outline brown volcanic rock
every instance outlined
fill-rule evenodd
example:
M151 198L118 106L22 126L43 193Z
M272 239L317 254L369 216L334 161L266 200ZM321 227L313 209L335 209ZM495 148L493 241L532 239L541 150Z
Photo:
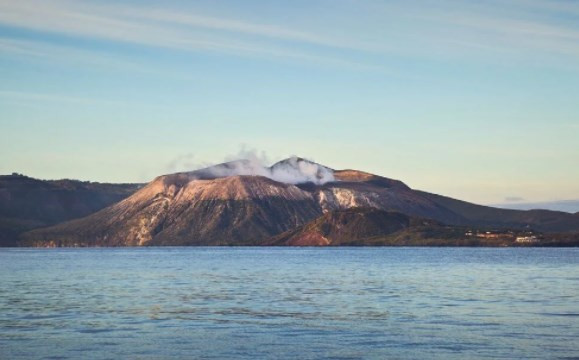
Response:
M334 172L335 178L340 181L359 182L369 181L379 177L377 176L366 172L348 169L346 170L339 170Z
M292 185L279 183L261 176L239 176L202 180L189 176L188 181L184 181L186 175L178 174L159 177L132 196L110 207L88 217L26 234L23 238L25 245L39 246L46 244L57 246L81 245L94 246L191 245L250 245L271 236L302 224L320 215L321 209L311 194Z
M280 243L276 242L268 243L268 245L276 245L299 246L327 246L331 244L330 240L323 235L318 231L313 231L309 232L303 232L296 234L290 238L285 241Z
M349 170L340 170L334 171L334 176L336 180L344 182L362 182L379 186L387 188L394 188L410 190L408 186L402 182L398 180L391 179L361 171L348 169Z
M266 241L263 245L292 246L328 246L351 245L380 245L375 239L385 237L412 227L421 226L428 226L437 227L442 226L435 221L410 217L401 213L370 208L353 208L345 210L338 210L330 212L304 225L276 236Z
M131 196L90 216L24 234L22 244L34 246L131 246L154 245L258 245L274 236L296 228L324 215L330 217L321 221L331 224L332 234L310 231L294 234L289 243L297 245L354 244L352 239L365 239L362 244L369 244L372 238L380 245L386 242L417 244L424 238L449 239L456 235L455 230L430 223L411 227L415 218L430 219L446 224L506 228L525 228L530 226L543 231L562 231L579 230L579 216L548 211L534 212L498 209L471 204L411 189L402 182L354 170L335 170L298 158L292 158L275 164L271 167L256 169L264 176L250 175L230 175L237 173L247 174L254 170L250 161L237 161L191 172L172 174L159 177ZM310 182L291 184L273 180L282 178L294 181L297 168L306 170ZM395 241L375 238L395 229L406 233ZM351 224L345 227L337 226L344 218ZM348 209L365 208L352 212Z
M68 246L72 245L103 246L180 245L246 245L259 244L270 237L301 225L329 211L361 206L404 211L415 215L432 214L440 217L453 218L455 214L437 206L434 202L415 195L413 191L401 182L376 176L368 177L366 181L334 181L321 185L311 183L296 185L281 183L262 176L218 176L246 163L242 162L231 162L192 172L167 175L159 177L132 196L89 217L28 233L23 236L23 244L37 246ZM285 163L294 164L306 160L293 159ZM284 161L271 166L279 171ZM328 174L322 173L313 177L319 178ZM315 239L320 245L324 239ZM304 239L310 242L314 239Z

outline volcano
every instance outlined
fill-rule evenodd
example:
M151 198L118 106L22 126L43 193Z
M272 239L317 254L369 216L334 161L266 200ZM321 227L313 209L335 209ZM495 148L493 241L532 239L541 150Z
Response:
M233 161L194 171L160 176L124 200L86 217L29 232L22 236L21 244L32 246L134 246L183 245L211 246L220 245L256 245L271 244L275 236L299 227L332 212L359 208L383 211L377 219L402 216L431 220L437 223L458 226L490 226L498 228L531 228L541 231L579 231L579 215L542 210L524 211L500 209L473 204L413 189L400 181L356 170L337 170L295 156L266 167L249 160ZM345 211L341 216L359 216Z

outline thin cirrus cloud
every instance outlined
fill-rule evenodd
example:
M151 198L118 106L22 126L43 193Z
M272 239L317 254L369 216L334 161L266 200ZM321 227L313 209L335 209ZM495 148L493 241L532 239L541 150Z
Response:
M149 72L150 69L135 61L99 51L81 49L69 46L56 45L40 41L19 39L4 37L0 37L0 56L21 56L30 59L37 59L43 61L52 61L62 63L68 65L74 65L80 63L90 66L94 66L135 71Z
M152 8L133 8L121 5L107 5L87 2L47 1L29 0L25 1L0 3L0 24L32 30L130 43L156 47L192 51L209 51L231 53L247 56L262 56L302 60L340 65L351 65L350 61L322 54L316 51L302 51L294 44L336 49L353 48L357 45L336 39L325 38L318 35L277 26L257 24L235 20L181 13L176 11L161 10Z
M494 1L475 3L466 7L463 2L444 1L427 13L422 11L416 14L418 18L432 22L452 30L446 32L446 39L452 41L462 41L467 47L469 42L477 45L485 49L505 53L514 53L544 55L557 54L579 57L579 4L570 2L558 1L513 1Z
M31 101L36 102L59 103L85 105L120 105L124 102L117 101L74 96L68 95L54 94L27 92L8 90L0 90L0 100L5 99L12 101L20 101L25 105L29 105Z
M298 23L273 17L270 24L243 19L202 14L190 9L165 8L105 2L54 0L22 0L0 2L0 25L56 34L185 51L221 53L229 55L270 58L378 70L387 68L393 56L411 57L427 61L433 58L462 59L469 61L492 60L506 55L518 57L523 61L531 61L529 54L557 61L557 55L569 56L573 60L579 58L579 5L563 1L519 0L477 3L447 0L437 1L426 1L420 5L407 2L333 2L324 9L329 16L310 17ZM1 51L19 51L14 47L7 47L6 41ZM349 10L355 10L357 16L350 15Z
M539 24L531 21L519 20L492 19L483 17L476 17L472 16L467 19L448 19L448 21L464 27L477 28L487 33L494 33L498 36L507 36L503 39L503 43L507 43L511 45L516 41L520 46L523 45L530 49L543 50L551 50L572 55L579 55L579 31L550 24Z

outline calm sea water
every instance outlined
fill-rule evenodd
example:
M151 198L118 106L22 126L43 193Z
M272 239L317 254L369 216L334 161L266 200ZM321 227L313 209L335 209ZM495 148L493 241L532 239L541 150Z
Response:
M470 358L579 359L579 249L389 248L337 248L311 249L289 248L121 248L117 249L0 249L0 359L161 359L183 358L216 359L235 358L340 359L466 359Z

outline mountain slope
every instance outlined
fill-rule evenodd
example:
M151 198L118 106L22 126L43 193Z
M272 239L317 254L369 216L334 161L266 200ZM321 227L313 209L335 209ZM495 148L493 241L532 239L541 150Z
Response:
M247 160L235 161L195 171L161 176L133 195L123 201L86 218L31 232L24 235L22 244L36 246L62 246L79 245L98 246L189 245L244 245L259 244L265 239L303 224L329 211L361 206L400 211L414 215L454 219L457 215L416 194L402 182L351 170L335 172L329 168L300 158L291 158L275 164L269 168L261 168ZM296 183L283 183L272 178ZM234 175L256 173L264 175Z
M161 176L130 197L89 217L28 233L24 237L24 244L36 246L48 245L65 246L80 244L91 246L196 245L247 245L302 224L320 215L321 210L311 194L289 184L282 184L261 176L238 176L201 180L194 178L184 181L183 174Z
M108 184L70 180L56 180L52 181L40 180L17 174L0 176L0 246L15 246L20 233L32 229L51 225L72 219L86 216L121 200L127 197L143 186L139 184Z
M579 231L579 216L551 211L519 211L489 208L411 189L403 182L355 170L336 170L299 158L289 158L266 168L249 160L234 161L195 171L160 176L128 198L88 217L29 232L22 236L22 244L34 246L132 246L155 245L252 245L261 244L271 237L305 224L325 214L355 208L366 208L399 213L410 218L429 219L449 225L523 229L529 226L542 231ZM437 231L446 227L433 225ZM382 219L386 225L391 217ZM419 228L413 227L408 232ZM414 234L419 238L424 235ZM433 236L437 234L425 232Z

